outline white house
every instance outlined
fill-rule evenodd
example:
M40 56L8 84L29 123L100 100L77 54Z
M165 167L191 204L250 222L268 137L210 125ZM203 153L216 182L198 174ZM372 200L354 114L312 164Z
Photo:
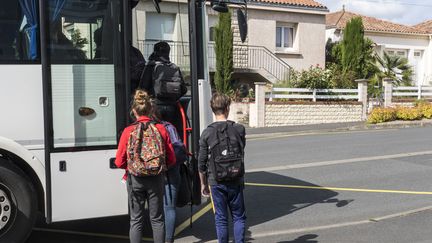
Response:
M409 63L414 68L414 75L413 79L416 85L432 85L432 23L431 21L420 24L417 26L408 26L395 23L346 11L342 10L337 12L327 14L326 19L326 39L330 38L334 41L339 41L343 35L342 33L348 21L355 17L361 17L363 21L365 36L372 40L376 45L375 49L378 54L382 55L383 51L391 55L395 55L407 58Z
M260 81L275 82L286 79L291 67L295 69L306 69L313 65L325 65L325 15L329 12L325 6L313 0L249 0L247 17L248 29L248 37L245 43L241 43L237 25L236 11L233 11L232 22L234 33L234 80L251 82ZM141 1L135 9L133 20L133 25L137 33L134 37L134 45L141 49L146 59L152 51L154 43L161 40L168 41L172 48L172 60L187 71L189 64L189 37L187 7L187 2L183 0L165 0L160 3L162 14L157 14L151 1ZM218 23L218 13L212 10L208 4L207 9L207 21L209 45L207 49L210 72L215 72L215 56L212 30Z

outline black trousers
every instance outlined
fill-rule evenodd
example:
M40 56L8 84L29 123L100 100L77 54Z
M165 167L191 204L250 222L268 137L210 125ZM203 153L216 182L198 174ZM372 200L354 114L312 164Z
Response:
M162 120L167 121L174 125L178 133L180 138L183 140L183 127L182 120L179 108L178 108L177 104L156 104L160 117Z

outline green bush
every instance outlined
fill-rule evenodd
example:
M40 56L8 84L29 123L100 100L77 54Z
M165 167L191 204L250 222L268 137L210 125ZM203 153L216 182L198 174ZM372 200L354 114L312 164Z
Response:
M416 107L410 108L412 107L397 107L396 110L396 116L398 120L418 120L422 118L423 117L422 113L420 109Z
M368 118L368 123L373 124L391 121L396 120L396 110L393 108L374 108Z
M299 71L291 70L290 79L288 82L280 82L275 86L282 87L287 87L285 86L296 88L320 89L331 88L330 77L330 70L325 70L317 65L318 66L311 66L308 70L304 70L300 72Z

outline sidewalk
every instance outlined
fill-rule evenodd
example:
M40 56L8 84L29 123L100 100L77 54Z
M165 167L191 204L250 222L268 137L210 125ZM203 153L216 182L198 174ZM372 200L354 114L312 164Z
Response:
M273 136L277 135L292 134L303 133L326 132L357 130L380 129L393 129L402 128L419 127L432 126L432 120L428 119L422 119L424 120L412 121L395 121L377 124L368 124L365 122L333 123L323 124L301 125L289 126L272 127L256 128L246 128L247 138L252 138Z

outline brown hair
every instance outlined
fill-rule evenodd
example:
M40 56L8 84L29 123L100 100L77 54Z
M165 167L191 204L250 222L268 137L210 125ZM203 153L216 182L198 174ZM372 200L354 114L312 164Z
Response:
M231 99L226 95L218 92L213 94L211 99L210 104L212 110L215 115L222 115L229 110L229 107L231 103Z
M148 116L151 114L152 110L152 103L150 97L147 92L143 90L137 89L135 92L132 104L131 109L136 111L136 113L140 116Z

